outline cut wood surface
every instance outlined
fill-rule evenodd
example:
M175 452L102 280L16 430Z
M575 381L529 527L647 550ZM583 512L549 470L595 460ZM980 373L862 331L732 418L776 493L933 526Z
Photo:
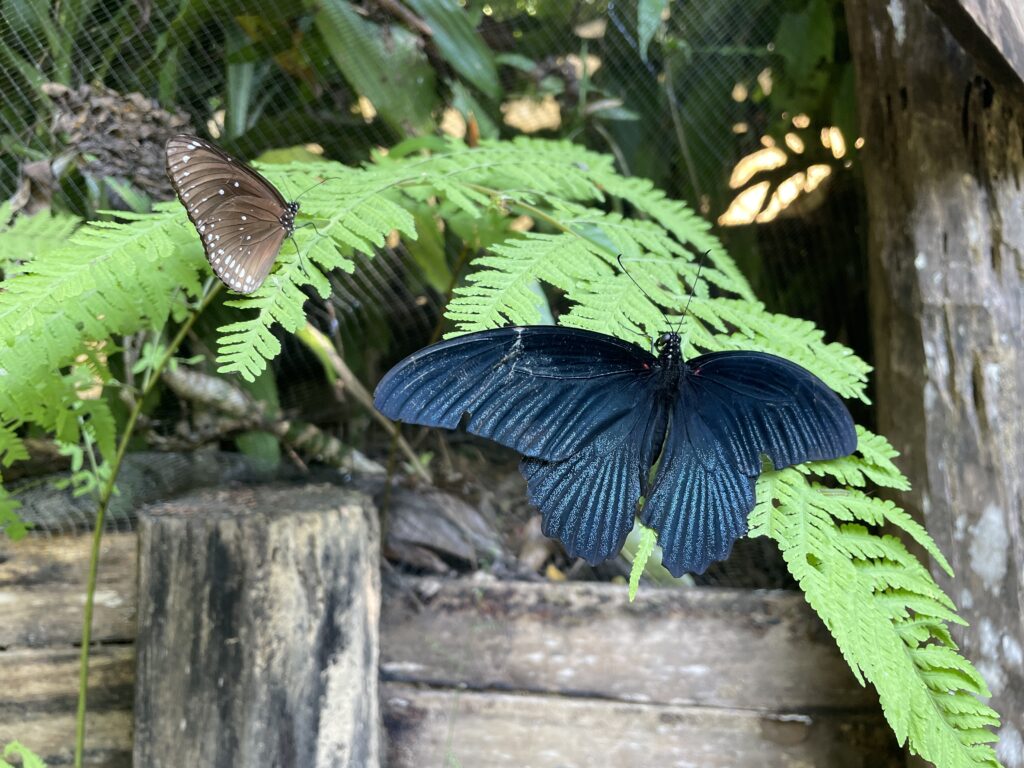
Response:
M390 682L381 686L389 738L387 765L391 768L420 768L424 766L486 766L490 768L592 768L599 765L620 768L788 768L818 766L830 768L893 768L903 764L891 735L877 719L855 714L768 714L741 710L641 704L529 694L521 695L426 689Z
M404 594L389 595L382 616L382 674L386 680L456 687L557 693L669 704L698 704L770 711L830 708L878 711L874 691L858 685L827 631L798 593L705 588L681 589L642 588L635 603L629 604L625 586L590 582L552 584L461 580L406 579Z
M134 764L154 768L178 766L235 767L373 768L379 764L378 634L380 603L379 550L376 514L365 496L332 485L197 491L174 501L144 510L139 516L139 579Z
M37 753L51 766L71 764L75 730L74 720L77 696L79 653L74 649L26 649L0 652L0 746L16 739ZM95 647L91 653L85 765L112 768L131 765L132 697L134 674L134 649L130 646Z
M0 624L0 647L11 648L71 645L80 641L85 590L91 535L72 535L48 538L30 536L16 543L0 536L0 609L4 618ZM98 642L131 640L135 634L137 540L135 534L108 533L103 538L98 575L92 637Z
M599 765L771 765L886 766L891 758L891 739L871 690L858 687L830 637L798 592L644 587L632 606L622 585L591 583L536 583L389 577L383 601L381 675L389 681L384 699L392 766L442 765L445 744L462 765ZM226 667L215 659L288 633L278 625L308 600L319 602L328 583L349 583L354 576L318 565L321 581L305 592L289 591L293 604L278 608L256 585L273 571L295 586L298 572L314 566L316 543L331 535L327 529L247 561L242 570L201 543L214 540L197 532L204 520L224 532L224 521L266 504L275 507L257 527L273 539L275 522L305 491L299 487L266 497L263 489L198 493L165 520L167 537L147 543L157 560L146 567L145 583L170 569L181 585L186 572L219 568L209 587L173 590L183 608L206 605L230 593L264 612L256 623L261 638L233 634L213 653L213 623L240 620L238 611L202 611L191 621L171 626L148 617L149 645L168 654L155 674L163 688L180 691ZM15 643L0 654L0 739L18 738L56 765L69 763L77 676L77 650L88 537L71 536L3 543L0 552L0 597L7 615L19 617L1 627ZM131 765L133 647L99 646L91 666L88 765ZM123 643L135 637L136 535L106 535L99 585L118 604L97 614L97 635ZM259 691L248 690L223 698L223 706L258 706ZM295 648L282 658L313 657L312 651ZM182 717L165 713L177 739ZM44 639L63 648L24 648ZM229 550L238 543L225 533L221 541ZM335 507L345 491L329 489ZM260 538L249 533L248 548L254 550ZM316 635L311 619L303 636ZM189 724L208 716L188 714Z
M928 4L943 20L950 31L970 55L985 61L994 68L1012 73L1015 78L1024 84L1024 4L1019 0L927 0Z

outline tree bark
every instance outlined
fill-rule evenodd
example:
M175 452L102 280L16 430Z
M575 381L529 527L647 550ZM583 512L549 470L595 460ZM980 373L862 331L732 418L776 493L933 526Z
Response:
M303 766L360 768L379 765L378 634L380 595L377 520L365 498L328 485L203 491L151 510L139 517L139 589L134 764L148 766Z
M999 77L962 45L922 0L862 0L845 4L857 76L870 233L869 252L879 427L903 454L900 463L915 486L901 501L923 520L957 573L955 581L933 570L971 626L954 628L954 637L988 682L1003 720L997 752L1007 768L1024 767L1024 631L1022 603L1024 468L1024 348L1024 95L1015 77Z

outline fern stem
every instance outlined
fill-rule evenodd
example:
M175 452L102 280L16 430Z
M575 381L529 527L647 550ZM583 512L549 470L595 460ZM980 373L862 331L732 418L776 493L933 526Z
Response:
M574 233L574 231L552 215L530 204L511 198L507 192L472 183L465 183L464 186L489 196L495 200L510 200L511 204L536 218L544 221L560 231Z
M221 284L217 283L215 287L207 293L196 310L183 324L163 355L154 367L153 374L145 384L129 415L111 467L109 476L98 497L98 504L90 556L81 643L74 762L75 768L81 768L83 763L88 677L88 668L95 592L105 515L112 497L118 473L133 431L147 396L160 378L159 373L165 368L196 321L221 289Z

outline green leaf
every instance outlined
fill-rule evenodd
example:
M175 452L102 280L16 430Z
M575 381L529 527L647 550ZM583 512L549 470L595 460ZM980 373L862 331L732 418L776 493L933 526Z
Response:
M500 134L500 126L491 116L488 110L481 105L466 86L458 81L448 84L452 93L450 103L452 107L458 111L468 120L471 115L476 119L481 137L487 139L497 139Z
M522 72L528 74L534 72L538 66L534 60L520 54L512 53L499 53L495 58L495 62L500 65L509 66Z
M22 768L46 768L46 764L40 757L25 746L16 741L12 741L5 746L3 753L4 758L15 756L20 757ZM0 759L0 768L15 768L1 759Z
M874 535L863 526L840 521L859 519L874 525L889 521L910 530L893 505L855 491L833 493L809 483L795 468L762 474L757 483L757 504L749 519L751 536L769 536L778 542L788 568L800 584L810 605L822 617L858 680L874 683L885 715L901 745L906 743L910 751L939 766L1000 766L989 744L995 734L985 728L998 723L998 714L975 697L989 692L972 664L958 654L945 624L962 622L951 609L952 603L924 568L895 537ZM935 548L925 534L924 545Z
M226 39L228 54L226 63L227 77L225 123L226 139L236 139L244 134L252 121L251 108L253 97L259 81L257 75L256 62L251 60L233 61L232 55L245 47L248 41L243 32L234 24L227 24Z
M500 98L501 90L493 55L490 48L485 44L471 24L466 10L451 0L406 0L415 12L427 22L433 32L432 40L442 55L455 71L492 100Z
M786 62L786 75L797 83L806 83L815 77L820 66L833 62L835 34L833 17L833 3L828 0L812 0L802 11L782 14L774 39L775 49Z
M137 213L141 213L150 210L152 203L148 196L144 193L138 190L129 182L113 177L104 177L103 183L127 205L130 210Z
M324 0L314 18L314 23L338 69L357 92L368 99L380 115L399 135L429 132L433 126L432 113L438 103L435 74L418 45L418 38L400 27L392 26L386 34L374 24L361 18L348 0Z
M10 497L5 489L0 486L0 531L13 541L19 540L26 535L29 527L17 514L17 509L21 506L20 502Z
M668 0L639 0L637 8L637 31L638 43L641 59L647 63L648 49L650 43L661 24L663 12L668 8Z
M631 567L629 582L629 602L634 601L639 588L640 579L646 568L657 542L657 533L654 529L648 528L638 521L634 524L640 531L640 539Z
M429 285L442 296L446 295L452 284L452 274L447 262L441 226L428 209L422 209L415 215L417 238L405 244L415 262L419 266L424 278Z
M49 211L41 211L32 216L22 215L17 216L10 225L4 224L10 214L0 211L0 241L4 246L0 256L0 270L8 278L22 269L17 263L24 264L63 245L81 224L81 220L76 217ZM5 203L4 207L9 211Z

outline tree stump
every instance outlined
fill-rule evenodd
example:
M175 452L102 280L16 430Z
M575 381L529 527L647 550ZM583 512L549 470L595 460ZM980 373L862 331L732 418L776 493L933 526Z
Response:
M379 765L378 622L380 608L379 543L376 515L365 496L331 486L275 487L205 491L144 511L139 520L139 587L134 764L168 768L186 765L235 766L375 766Z

